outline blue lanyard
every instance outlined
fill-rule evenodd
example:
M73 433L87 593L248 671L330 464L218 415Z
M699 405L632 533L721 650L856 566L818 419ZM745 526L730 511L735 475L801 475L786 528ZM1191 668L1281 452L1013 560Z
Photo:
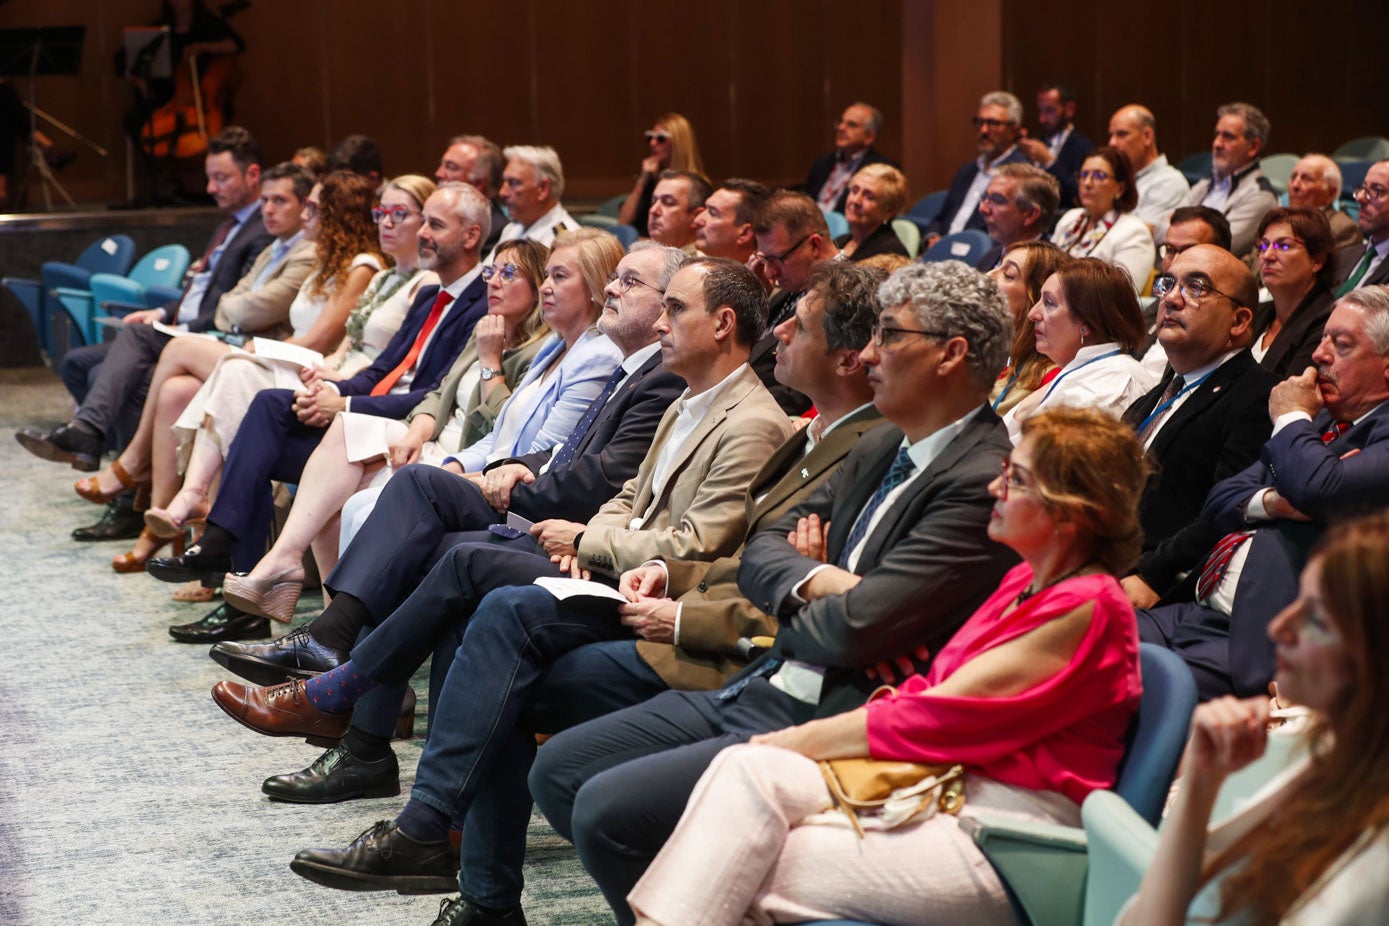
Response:
M996 411L1001 403L1009 393L1015 384L1017 379L1017 369L1015 368L1011 373L1001 393L994 401L991 405L991 409Z
M1141 423L1137 429L1137 433L1142 434L1149 424L1159 417L1180 398L1190 391L1201 385L1212 373L1208 373L1203 376L1186 384L1177 393L1154 409Z
M1043 398L1044 403L1064 378L1072 373L1076 372L1096 362L1121 354L1121 350L1116 348L1115 350L1093 358L1080 366L1070 370L1068 370L1056 377Z

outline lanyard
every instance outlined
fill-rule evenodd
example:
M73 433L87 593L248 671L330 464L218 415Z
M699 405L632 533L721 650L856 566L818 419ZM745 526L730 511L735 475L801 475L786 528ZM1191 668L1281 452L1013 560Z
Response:
M1157 407L1142 421L1137 430L1140 434L1154 421L1170 408L1175 402L1187 393L1201 385L1212 374L1208 373L1199 378L1183 385L1182 389Z
M1093 358L1080 366L1064 372L1057 376L1044 396L1043 403L1047 400L1064 378L1094 363L1120 354L1122 351L1116 348L1115 350L1109 352Z
M1015 368L1011 373L1001 393L994 401L991 405L992 410L997 411L998 407L1007 396L1015 384L1017 379L1017 369Z

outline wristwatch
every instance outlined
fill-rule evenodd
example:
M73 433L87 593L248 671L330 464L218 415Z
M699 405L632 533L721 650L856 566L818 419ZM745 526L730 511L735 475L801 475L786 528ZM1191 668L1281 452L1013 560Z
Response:
M480 367L480 377L482 381L489 381L494 378L502 376L503 371L499 369L495 369L483 366L484 367Z

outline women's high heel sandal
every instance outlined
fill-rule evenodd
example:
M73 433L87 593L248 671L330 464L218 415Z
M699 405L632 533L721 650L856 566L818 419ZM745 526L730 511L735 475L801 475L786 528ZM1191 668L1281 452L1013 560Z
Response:
M117 555L112 560L112 568L119 573L133 573L145 571L147 561L156 555L167 545L173 543L173 556L183 556L185 541L182 534L172 538L160 538L146 528L140 533L137 543L142 542L150 545L148 552L142 554L132 551Z
M129 489L137 489L137 511L140 507L138 503L142 495L147 506L150 480L136 480L117 459L111 463L111 472L119 482L119 487L109 492L101 491L98 476L85 477L74 482L74 490L81 498L95 504L104 505L109 503L117 496Z
M229 573L223 579L222 592L224 601L240 610L267 617L282 623L290 623L303 588L303 578L288 580L277 577L265 580L256 580L248 576Z
M175 521L166 508L150 508L144 512L145 527L156 536L163 538L175 537L183 534L186 527L205 524L209 508L207 497L205 493L201 495L201 501L181 522Z

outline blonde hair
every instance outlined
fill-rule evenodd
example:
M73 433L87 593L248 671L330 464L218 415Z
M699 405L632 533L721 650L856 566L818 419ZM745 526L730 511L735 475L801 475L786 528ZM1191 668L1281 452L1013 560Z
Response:
M704 175L705 171L693 127L686 117L678 113L670 112L657 119L655 124L671 135L671 152L669 168L673 170L691 172Z
M881 181L884 186L884 203L888 207L890 217L896 217L904 211L910 198L907 178L901 171L891 165L880 163L874 163L864 166L854 176L864 176Z
M595 317L601 309L604 297L603 292L608 280L625 254L622 244L614 235L602 229L591 227L581 227L558 234L551 248L551 255L562 249L572 248L578 251L580 272L589 291Z

